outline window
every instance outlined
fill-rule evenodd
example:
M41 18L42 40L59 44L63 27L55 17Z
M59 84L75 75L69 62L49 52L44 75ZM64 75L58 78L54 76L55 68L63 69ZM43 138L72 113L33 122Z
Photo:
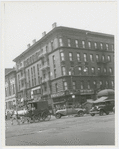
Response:
M112 68L109 68L109 73L112 74Z
M86 67L85 66L84 71L86 74L87 76L88 74L88 67Z
M38 52L36 52L35 56L36 58L34 59L38 60Z
M98 73L101 73L101 69L102 68L98 67Z
M79 53L77 53L77 60L78 62L81 61L81 58Z
M68 90L67 82L63 82L64 86L64 90Z
M96 54L96 59L97 63L99 60L99 56L100 55Z
M97 48L97 43L95 41L94 46L96 50Z
M73 61L73 54L71 53L69 53L69 60L72 61Z
M93 67L91 68L92 74L95 74L95 68Z
M35 60L34 55L32 55L32 62L36 61Z
M103 48L103 44L101 42L100 45L101 51Z
M105 56L103 54L102 56L102 60L104 63L105 59Z
M55 66L55 56L54 55L52 56L53 62L54 68Z
M82 73L82 67L80 67L82 66L78 67L79 73L80 76Z
M100 85L104 84L102 83L104 82L100 81Z
M104 74L106 74L107 70L108 69L104 68Z
M85 48L85 41L82 41L82 47Z
M34 78L34 86L36 86L36 78Z
M37 70L39 76L39 64L37 64Z
M65 67L62 67L62 74L65 75L66 75L66 71Z
M63 43L62 38L59 38L59 45L62 46L63 46Z
M89 49L91 49L91 42L89 40L88 45Z
M113 52L114 50L114 45L111 45L112 49Z
M69 74L70 76L72 72L70 71L72 70L69 70Z
M71 41L72 40L68 39L68 47L71 47Z
M84 54L84 62L87 62L87 54Z
M34 81L32 77L32 86L34 86Z
M81 89L84 89L84 81L81 81Z
M54 50L54 44L52 40L51 45L51 50Z
M110 63L111 59L111 56L108 55L107 58L107 59Z
M110 45L106 44L106 50L109 50L109 46Z
M57 83L55 84L56 92L58 92L58 84Z
M61 61L64 61L64 53L62 52L60 53L61 57Z
M30 80L29 81L29 87L31 87Z
M114 86L114 81L111 81L111 85L113 89Z
M31 64L29 62L29 57L27 60L27 65Z
M108 88L108 84L109 85L107 80L106 83L106 88Z
M33 69L31 67L31 74L33 78Z
M35 77L35 66L33 66L34 74Z
M54 76L56 79L57 74L56 76L56 69L54 69Z
M94 88L95 86L96 88L96 83L97 85L96 81L93 81Z
M38 82L40 85L40 76L38 76Z
M76 88L76 82L73 81L73 90L77 89Z
M87 84L87 88L90 89L90 81L88 81Z
M7 98L7 88L5 88L5 95Z
M21 82L21 85L23 88L24 84L23 79Z
M30 57L30 63L32 63L32 57Z
M15 87L13 83L13 94L15 94Z
M46 46L46 53L48 53L48 46Z
M94 61L93 56L93 54L90 54L90 60L91 62Z
M79 47L78 42L78 40L75 40L75 44L77 48Z

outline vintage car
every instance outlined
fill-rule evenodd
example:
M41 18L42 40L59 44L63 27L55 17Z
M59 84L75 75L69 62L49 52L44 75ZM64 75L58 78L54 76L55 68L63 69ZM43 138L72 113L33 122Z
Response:
M96 114L99 114L101 116L105 114L107 115L111 112L113 112L114 104L114 99L107 99L102 101L96 102L94 102L92 107L90 111L90 115L93 116Z
M55 113L55 117L58 119L62 117L62 116L73 115L74 114L80 117L83 116L86 110L80 107L76 107L72 105L67 105L65 108L57 110Z

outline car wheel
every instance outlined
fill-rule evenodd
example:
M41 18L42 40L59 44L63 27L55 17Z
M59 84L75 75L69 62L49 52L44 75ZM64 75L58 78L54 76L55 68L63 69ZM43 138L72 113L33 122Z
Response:
M84 116L84 112L83 111L79 111L78 114L78 116L81 116L79 117Z
M91 116L95 116L94 112L93 114L92 112Z
M101 109L99 115L102 116L104 115L104 111L102 110Z
M61 114L59 113L58 113L54 116L58 119L62 118L61 117Z

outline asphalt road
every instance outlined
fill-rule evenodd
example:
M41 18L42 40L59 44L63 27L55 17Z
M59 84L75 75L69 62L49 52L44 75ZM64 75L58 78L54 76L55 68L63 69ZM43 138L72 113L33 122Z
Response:
M93 117L89 115L85 115L84 117L76 117L72 116L68 117L63 117L60 119L55 119L55 117L52 117L50 121L35 123L30 124L24 123L26 124L16 125L18 124L11 125L9 120L6 123L6 140L5 144L8 146L50 146L59 145L68 146L72 145L73 146L82 145L84 146L89 145L93 146L94 145L115 145L115 123L114 114L110 114L110 115L101 116L97 115Z

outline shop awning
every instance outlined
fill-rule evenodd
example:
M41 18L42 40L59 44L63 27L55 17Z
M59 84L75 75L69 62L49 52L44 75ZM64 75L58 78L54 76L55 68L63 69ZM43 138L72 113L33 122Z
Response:
M103 102L109 97L102 97L100 98L95 101L94 102L94 103Z
M53 103L54 105L61 104L65 103L67 101L62 101L60 102L55 102Z
M94 103L94 100L93 99L89 99L88 98L87 103Z
M98 97L111 95L114 95L114 90L112 89L106 89L104 90L103 90L99 92L98 92L97 96L98 94Z

